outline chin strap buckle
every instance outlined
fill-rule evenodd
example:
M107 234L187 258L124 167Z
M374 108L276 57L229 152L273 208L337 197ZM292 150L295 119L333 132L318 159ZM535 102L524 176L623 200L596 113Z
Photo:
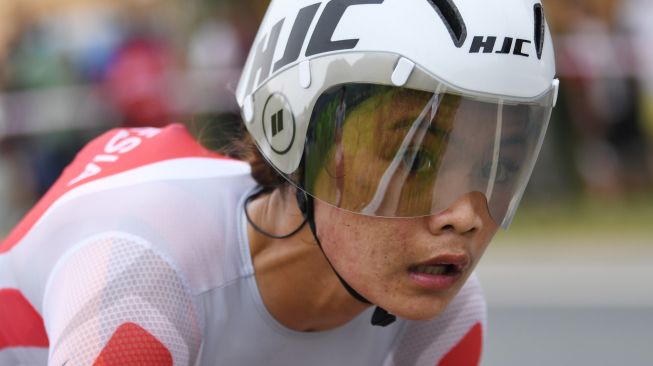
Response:
M376 307L371 320L371 324L375 326L379 326L384 327L393 323L396 319L395 315L391 314L384 309L380 307Z

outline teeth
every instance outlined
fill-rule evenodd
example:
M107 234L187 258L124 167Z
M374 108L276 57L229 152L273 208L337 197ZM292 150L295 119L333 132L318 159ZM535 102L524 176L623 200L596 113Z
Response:
M446 273L447 271L447 265L420 265L415 267L415 272L418 272L433 275L442 275Z

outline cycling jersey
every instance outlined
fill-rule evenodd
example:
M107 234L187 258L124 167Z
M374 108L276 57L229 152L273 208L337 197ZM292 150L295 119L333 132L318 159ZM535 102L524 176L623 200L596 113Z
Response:
M371 308L345 325L329 331L299 333L283 326L267 311L256 284L247 235L247 222L244 216L244 200L256 187L248 164L216 155L199 146L180 124L161 129L119 129L108 132L85 147L50 190L0 246L0 365L313 365L425 365L462 366L479 364L485 320L485 302L476 278L472 276L442 315L431 321L399 320L385 328L370 326Z

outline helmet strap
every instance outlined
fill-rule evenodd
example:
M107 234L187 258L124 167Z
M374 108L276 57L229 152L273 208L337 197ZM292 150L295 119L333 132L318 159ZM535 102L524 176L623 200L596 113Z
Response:
M257 190L247 197L244 204L244 212L247 220L250 225L258 232L270 238L275 239L285 239L293 236L299 232L306 225L307 221L305 218L298 228L287 234L279 235L273 234L265 230L256 224L251 218L248 211L248 206L251 201L256 198L260 195L266 191L262 188Z
M331 262L324 252L323 248L317 234L316 225L314 217L314 201L313 197L307 194L302 189L296 189L296 196L299 208L309 226L316 242L333 271L341 283L350 295L360 302L367 304L373 304L350 286L340 275L336 270ZM393 323L397 318L382 308L377 306L371 320L371 324L375 326L386 326Z

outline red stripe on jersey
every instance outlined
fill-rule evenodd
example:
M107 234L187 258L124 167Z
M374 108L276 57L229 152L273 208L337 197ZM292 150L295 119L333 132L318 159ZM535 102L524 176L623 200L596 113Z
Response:
M0 350L11 347L48 347L49 344L44 325L43 319L29 302L18 290L12 289L0 289Z
M144 329L138 325L133 323L125 323L118 328L113 335L92 366L172 366L173 362L171 353L160 341Z
M480 364L483 337L482 332L482 326L480 323L476 323L457 345L448 352L440 361L436 366L476 366Z
M73 189L90 182L150 164L176 158L199 157L226 159L206 149L194 140L182 125L175 124L162 129L149 128L127 129L115 129L106 133L89 143L77 156L73 163L66 168L63 173L47 193L0 246L0 254L10 251L29 231L49 208L62 196Z

